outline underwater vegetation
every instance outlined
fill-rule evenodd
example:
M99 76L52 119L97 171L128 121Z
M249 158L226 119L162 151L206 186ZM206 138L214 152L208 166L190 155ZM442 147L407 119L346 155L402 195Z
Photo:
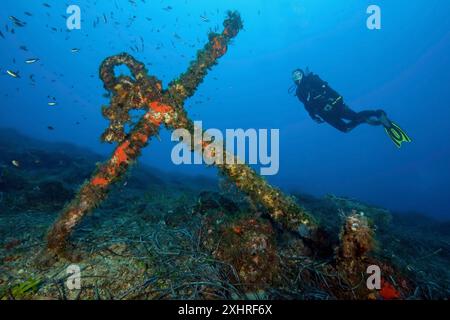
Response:
M32 192L49 180L59 182L61 192L73 195L103 157L72 145L48 143L31 139L3 128L0 132L1 195L0 210L0 299L441 299L449 297L450 223L442 223L423 216L409 214L401 215L351 199L331 195L321 198L300 194L292 194L293 201L301 203L308 212L313 212L318 223L325 226L328 246L319 250L299 237L284 231L272 220L264 207L239 191L235 185L223 178L219 184L213 180L172 175L138 164L112 189L109 197L91 214L82 221L71 237L72 248L76 251L82 275L82 289L69 291L65 284L67 277L66 268L73 262L61 259L46 267L36 263L46 246L43 239L57 216L71 197L58 198L57 192ZM362 280L367 264L377 264L382 270L381 290L369 291ZM28 193L33 193L33 201L22 203ZM65 170L58 170L57 163L64 165ZM19 167L12 164L15 159Z
M11 288L4 289L3 292L0 292L0 300L6 300L11 299L15 300L19 299L23 299L25 298L27 294L31 294L36 293L41 283L41 280L31 278L27 280Z

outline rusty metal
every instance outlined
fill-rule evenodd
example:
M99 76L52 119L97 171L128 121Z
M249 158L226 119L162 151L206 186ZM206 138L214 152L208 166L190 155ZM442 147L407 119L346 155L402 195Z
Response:
M194 124L187 116L183 106L185 100L193 95L207 73L227 51L230 42L242 28L242 22L238 12L230 12L224 23L224 29L221 34L213 33L209 34L209 41L203 49L198 52L197 57L185 73L171 83L167 90L163 90L161 82L155 76L149 76L144 64L125 53L105 59L100 68L100 76L104 83L105 89L111 93L111 105L103 108L103 114L111 123L102 136L103 141L118 144L111 158L99 167L90 179L82 186L74 200L67 205L49 232L47 238L49 251L57 255L65 255L69 238L74 229L84 216L95 208L106 198L112 184L121 179L131 165L140 155L142 148L146 147L152 137L157 136L161 125L171 130L184 128L194 135ZM271 186L250 167L235 161L227 161L216 165L220 172L253 200L265 207L274 221L283 227L298 233L307 238L313 238L317 227L312 218L290 198L283 195L281 191ZM145 114L128 134L125 130L125 126L130 123L130 112L134 109L146 110ZM191 141L190 146L193 151L205 152L210 143ZM114 68L121 65L128 67L132 76L115 76ZM233 155L220 150L228 158L235 159Z

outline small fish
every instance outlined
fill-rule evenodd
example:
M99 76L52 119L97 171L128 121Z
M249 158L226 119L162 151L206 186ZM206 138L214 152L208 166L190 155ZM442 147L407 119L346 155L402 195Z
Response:
M77 53L81 50L78 48L74 48L70 50L72 51L70 52L75 53Z
M48 128L47 126L48 130L52 131L56 129L52 126L48 126Z
M48 8L52 8L51 7L49 4L45 3L43 3L43 7L44 6Z
M201 18L203 22L209 22L210 21L208 17L201 15L200 18Z
M27 47L23 45L24 46L20 46L19 48L24 51L28 51L28 48Z
M13 24L19 27L23 27L27 24L26 23L13 16L9 16L9 19L12 20Z
M24 14L31 17L32 15L32 13L28 12L24 12Z
M4 34L0 31L0 38L1 36L4 40L5 38Z
M28 59L24 62L27 64L32 64L37 62L40 60L37 58L31 58L33 59Z
M12 164L16 167L20 167L20 162L16 160L12 160Z
M17 73L19 72L14 72L10 70L6 70L6 73L10 76L14 78L20 78L19 74Z
M168 7L163 8L163 10L168 11L172 10L173 8L170 6L166 6Z
M55 102L48 102L48 106L55 106L58 104Z
M18 21L14 21L13 24L18 27L25 27L25 23L20 22Z
M9 16L9 19L13 21L14 22L19 22L20 24L21 21L15 17L13 16Z

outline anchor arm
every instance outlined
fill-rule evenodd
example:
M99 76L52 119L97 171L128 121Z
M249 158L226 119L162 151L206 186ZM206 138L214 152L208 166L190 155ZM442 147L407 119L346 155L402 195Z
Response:
M170 83L167 92L168 96L170 96L172 105L181 106L183 102L194 94L199 85L205 77L209 69L210 69L218 62L216 61L227 52L228 46L232 40L238 33L243 28L243 24L239 13L235 12L228 12L228 18L223 22L224 28L222 34L212 33L209 36L209 41L202 50L198 51L196 60L192 62L187 71L178 77L179 78Z

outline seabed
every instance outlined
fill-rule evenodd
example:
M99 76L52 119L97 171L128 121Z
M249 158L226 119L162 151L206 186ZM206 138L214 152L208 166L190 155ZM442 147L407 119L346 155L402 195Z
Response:
M137 163L125 178L115 186L108 199L79 225L72 236L70 249L78 256L75 262L61 259L47 266L37 263L46 246L45 236L61 210L104 157L68 144L51 144L30 139L10 130L0 130L0 287L0 299L55 299L59 300L128 299L442 299L450 297L450 223L442 223L420 215L401 215L351 199L330 195L320 198L299 193L291 195L325 227L330 250L313 250L300 239L280 230L260 206L251 201L230 184L201 177L191 177L167 174ZM352 241L367 245L368 252L357 262L363 265L377 261L383 273L382 290L369 291L366 287L365 274L347 274L348 270L359 270L354 262L353 246L345 247ZM77 264L81 270L81 290L69 290L66 283L70 275L66 271L71 264ZM366 216L367 225L358 225L358 232L366 228L364 241L355 237L348 222Z

